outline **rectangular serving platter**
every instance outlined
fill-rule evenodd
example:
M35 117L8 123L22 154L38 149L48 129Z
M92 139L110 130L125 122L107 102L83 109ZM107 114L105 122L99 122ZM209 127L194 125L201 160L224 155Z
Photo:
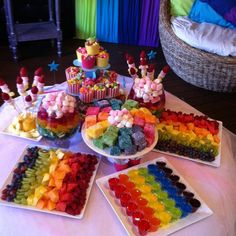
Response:
M46 213L56 215L72 218L77 219L82 219L84 215L89 199L90 195L93 185L96 175L101 159L102 158L98 157L97 156L98 162L95 167L95 169L92 176L90 180L89 187L87 188L86 197L86 201L82 210L81 209L81 213L78 215L71 215L65 212L58 211L54 210L52 211L41 209L39 209L35 207L17 204L13 202L8 202L1 199L0 200L0 205L6 206L23 209ZM18 163L19 162L23 160L24 156L26 153L27 148L30 147L37 146L44 149L56 149L54 148L38 145L29 145L31 146L26 146L26 147L20 156L16 164L4 183L0 190L0 195L2 191L6 186L6 185L10 183L12 179L13 175L13 171L16 167ZM63 151L67 151L62 149L61 149Z
M121 223L125 229L128 235L132 236L139 235L136 230L133 229L133 226L128 216L125 215L121 206L117 202L113 194L109 188L108 183L109 178L117 177L121 173L127 174L129 170L137 169L141 167L145 167L150 164L155 164L156 160L166 162L169 167L180 177L180 181L186 185L188 190L194 193L195 197L201 202L201 206L196 212L189 215L188 216L170 224L167 228L161 228L157 231L148 233L148 235L153 236L162 236L171 234L188 226L206 218L212 215L213 213L212 211L207 205L201 198L174 167L163 157L160 157L155 159L121 171L98 179L97 178L96 183L106 199L115 213Z
M221 159L222 143L222 132L223 124L222 122L217 120L217 121L219 124L219 136L220 140L219 149L219 153L215 158L215 160L211 162L203 161L199 159L195 159L185 156L184 156L169 152L161 151L155 148L154 147L153 151L169 155L175 157L181 158L192 161L203 164L215 167L220 167Z

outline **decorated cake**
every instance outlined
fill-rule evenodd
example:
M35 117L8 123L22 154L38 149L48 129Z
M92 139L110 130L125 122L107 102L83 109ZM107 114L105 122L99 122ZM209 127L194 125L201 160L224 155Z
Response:
M87 39L85 43L85 47L79 47L76 51L78 63L79 62L81 63L83 68L86 69L91 69L95 68L95 66L99 68L105 68L108 66L109 60L109 54L101 47L99 43L95 38L91 37Z
M150 146L154 143L156 136L156 129L157 119L147 108L139 107L139 103L133 100L128 100L123 104L121 100L115 99L111 99L109 102L106 100L99 101L96 106L88 108L85 119L84 128L86 134L88 138L93 140L93 144L100 149L105 149L109 150L110 155L117 156L122 154L127 156L136 154L137 152L141 151Z
M193 159L199 159L203 161L210 162L214 161L216 157L219 153L220 140L220 136L219 123L204 116L197 116L193 114L186 114L181 112L177 112L169 110L165 110L162 114L158 126L158 131L159 139L156 148L159 150L168 152L192 158Z
M24 155L23 160L18 163L14 170L14 173L10 183L3 190L1 194L1 199L5 201L12 202L17 204L35 207L41 210L52 211L59 211L73 215L79 215L84 207L87 197L87 190L96 167L98 160L96 156L62 151L58 149L45 149L36 146L34 147L29 147Z
M140 78L138 74L139 70L136 68L133 56L127 54L126 56L128 68L129 75L134 79L134 84L131 90L129 97L139 102L142 107L147 107L154 113L158 114L164 107L165 102L165 98L164 91L162 83L163 78L164 78L169 70L168 66L164 67L163 69L155 80L155 66L152 64L148 65L146 54L143 50L140 55L140 65L139 67L141 76Z
M47 94L42 100L41 104L38 111L37 118L37 128L39 132L42 136L53 140L56 139L60 139L69 137L75 133L78 127L80 120L80 116L77 108L76 99L63 91L61 92L56 92Z

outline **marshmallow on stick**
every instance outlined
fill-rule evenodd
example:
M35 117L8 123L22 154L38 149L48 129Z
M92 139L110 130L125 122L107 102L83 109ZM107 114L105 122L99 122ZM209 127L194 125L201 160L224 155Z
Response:
M127 63L129 68L135 67L134 59L133 56L131 56L128 58L128 62Z
M40 93L40 94L44 92L45 78L43 74L38 80L37 89L38 87L38 93Z
M9 105L14 109L20 114L21 112L17 106L15 105L14 101L8 93L3 92L2 94L2 98L5 103Z
M19 76L17 76L16 81L17 93L18 91L19 95L24 97L26 94L25 88L23 82L22 78Z
M146 61L144 60L145 61L141 61L139 68L140 70L141 68L141 76L144 77L146 76L148 66Z
M140 56L140 64L142 64L142 62L146 62L144 63L147 64L147 59L145 51L141 51Z
M33 83L32 86L37 86L38 82L38 79L42 76L43 72L43 71L42 67L39 67L39 68L35 70L34 75Z
M38 89L36 86L33 86L31 89L30 94L33 102L35 102L37 99L39 90Z
M8 86L5 82L4 80L0 79L0 88L3 93L5 93L9 94L10 92L10 90Z
M29 79L27 71L28 70L24 67L23 66L20 70L20 76L23 81L23 86L24 84L25 92L29 87Z
M128 69L128 71L131 77L134 79L138 77L137 72L138 70L136 69L138 68L132 67Z
M127 64L128 66L128 61L130 56L127 52L125 55L125 56Z
M164 79L167 73L169 72L170 68L168 65L164 67L160 73L157 78L157 80L160 80L160 82Z
M148 66L147 72L147 76L153 80L154 78L155 68L156 67L152 64Z
M27 108L28 108L32 106L32 99L31 95L27 95L25 98L26 109Z

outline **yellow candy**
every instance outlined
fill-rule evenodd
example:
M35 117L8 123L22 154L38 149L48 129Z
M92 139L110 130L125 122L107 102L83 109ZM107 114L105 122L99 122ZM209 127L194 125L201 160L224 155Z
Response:
M152 115L151 111L148 109L144 107L141 107L139 110L143 112L143 113L148 115Z
M151 187L148 185L141 185L140 187L139 185L139 190L143 193L150 193L151 191Z
M157 199L156 195L155 195L151 193L146 193L148 194L144 194L141 196L150 202L154 202L158 200Z
M128 176L131 177L137 177L139 174L138 170L131 170L129 171L128 172Z
M107 121L101 121L94 125L89 127L90 128L86 129L86 134L87 134L89 138L95 139L100 137L108 127L109 126L109 122Z
M132 177L134 176L130 177L133 182L137 185L141 185L145 183L145 178L140 176L138 176Z
M155 210L155 212L159 213L164 211L165 209L164 205L159 202L155 201L157 202L150 202L148 205Z
M170 223L171 219L171 215L168 213L164 211L162 212L153 214L156 216L156 217L160 219L162 225L166 225Z

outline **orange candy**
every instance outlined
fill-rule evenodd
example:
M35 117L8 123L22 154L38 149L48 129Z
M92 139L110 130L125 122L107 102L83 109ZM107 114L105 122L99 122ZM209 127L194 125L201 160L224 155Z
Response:
M107 120L109 115L107 112L100 112L98 115L98 121L100 121Z

